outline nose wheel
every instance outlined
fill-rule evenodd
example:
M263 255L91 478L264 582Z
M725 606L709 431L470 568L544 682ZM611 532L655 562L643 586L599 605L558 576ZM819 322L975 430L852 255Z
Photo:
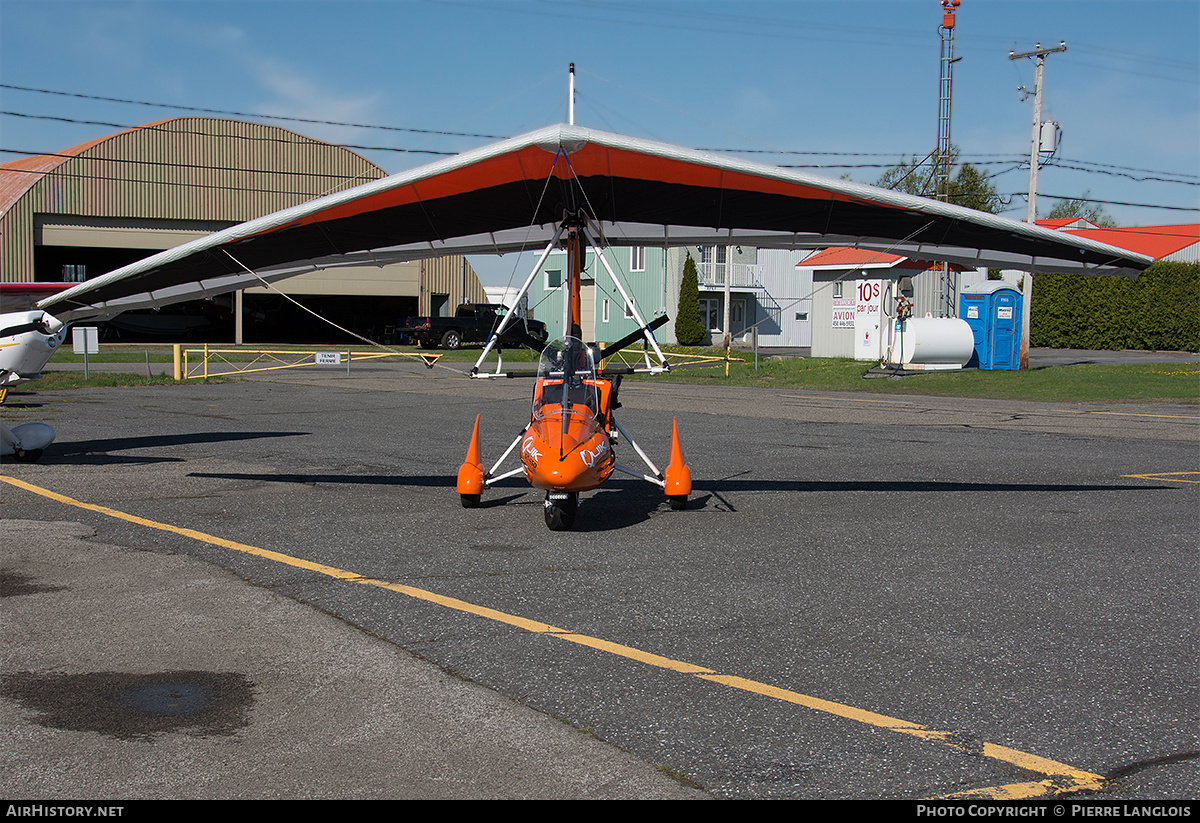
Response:
M552 530L556 531L569 530L573 525L578 507L578 493L549 492L544 503L544 512L546 525Z

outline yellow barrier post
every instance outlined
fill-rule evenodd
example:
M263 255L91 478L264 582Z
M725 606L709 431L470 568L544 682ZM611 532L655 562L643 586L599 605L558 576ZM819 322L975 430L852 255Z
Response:
M182 378L182 365L181 361L182 355L182 349L181 344L173 344L173 361L174 365L173 370L173 376L176 381L180 381Z

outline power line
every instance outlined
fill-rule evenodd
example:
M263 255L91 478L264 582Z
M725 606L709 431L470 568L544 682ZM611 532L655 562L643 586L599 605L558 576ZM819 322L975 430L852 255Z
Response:
M301 139L288 139L281 137L272 137L229 134L219 135L197 130L169 128L162 124L154 124L133 126L102 121L85 120L47 115L36 115L5 110L0 110L0 115L84 125L93 125L119 129L123 131L155 131L173 134L188 134L200 136L298 145L322 142L298 135ZM359 151L385 151L451 156L456 152L374 146L363 146L348 144L338 144L343 148Z
M310 198L316 196L312 192L294 191L245 186L221 185L188 181L170 181L121 179L99 174L89 174L77 172L65 172L58 168L47 171L4 168L4 172L40 175L52 174L66 178L104 180L116 183L166 186L289 195ZM335 180L354 180L358 177L300 171L291 171L271 169L250 169L115 158L80 158L76 155L58 154L36 154L29 152L0 148L0 153L11 153L29 156L50 156L71 159L82 159L133 165L149 165L200 171L236 171L241 173L286 176L329 178ZM1093 198L1044 194L1045 197L1057 200L1070 200L1089 203L1180 211L1195 211L1200 212L1200 208L1104 200ZM1028 192L1016 192L1001 196L1009 198L1025 197Z
M238 117L245 117L441 136L504 139L496 135L457 132L244 113L235 111L175 105L58 91L0 83L1 88L58 96ZM1139 182L1162 182L1200 186L1200 180L1177 179L1198 176L1063 158L1053 164L1056 168L1126 178ZM215 135L206 132L169 128L162 124L132 126L114 123L0 110L0 115L106 127L125 130L155 130L164 132L292 144L319 142L299 135L297 140L249 135ZM842 152L709 148L700 150L723 153L768 154L802 157L896 157L892 152ZM1011 167L987 176L989 180L1019 168L1024 162L1013 165L1012 154L960 155L959 160L978 166L1006 165ZM781 168L842 169L893 168L895 163L816 163L812 164L784 164ZM346 144L338 144L344 149L358 151L385 151L450 156L457 152ZM1194 208L1046 196L1058 199L1071 199L1106 204L1188 211L1199 211ZM52 152L33 152L0 148L0 152L30 156L76 157ZM229 167L160 163L161 166L222 171L236 170ZM240 168L241 172L267 174L302 174L302 172ZM973 159L986 157L1008 158L996 160ZM152 161L122 161L146 164ZM285 194L301 194L296 192L275 192ZM177 183L190 186L202 184ZM90 175L72 175L85 178ZM1010 196L1025 196L1021 193Z
M322 195L311 191L294 191L235 185L222 185L189 181L149 180L122 179L103 175L96 175L73 172L64 172L58 169L47 171L34 171L15 169L4 169L10 173L24 173L44 176L49 174L66 179L91 180L101 180L117 184L128 184L166 186L174 188L186 188L283 195L299 197L307 201ZM353 177L341 177L342 180L349 181L359 179ZM323 175L321 176L336 177L333 175ZM0 152L6 151L0 148ZM277 174L272 170L271 174Z
M440 136L464 137L499 140L508 136L389 126L370 124L245 113L231 110L204 108L83 94L0 83L1 88L58 96L201 113L275 120ZM700 147L696 150L720 153L761 154L813 157L819 156L838 157L896 157L895 152L844 152L768 149ZM155 128L147 125L132 125L9 111L1 111L3 115L122 129ZM1124 171L1167 176L1200 178L1196 175L1139 168L1063 158L1065 162L1084 164ZM449 152L381 146L366 146L340 144L343 148L365 151L386 151L451 156L456 152ZM972 159L989 157L1010 158L1018 155L1001 153L960 155L960 159L978 165L996 161L982 161ZM866 168L891 166L865 164L861 166L829 166L839 168ZM788 167L800 168L819 167L797 165ZM246 137L242 139L273 139Z
M427 135L492 139L506 139L497 135L387 126L371 124L254 114L235 111L159 103L51 90L0 83L1 88L58 96L142 106L238 117L262 118L282 121L401 132ZM1064 158L1055 165L1061 168L1125 177L1141 182L1186 182L1170 178L1195 178L1200 180L1200 176L1173 172L1154 170ZM846 152L702 147L696 150L718 153L763 154L803 157L896 157L893 152ZM93 125L126 130L164 128L160 125L133 125L48 115L40 115L4 110L0 115L84 125ZM338 143L343 148L355 151L373 151L442 156L452 156L458 152ZM975 166L1011 162L1012 154L995 153L962 155L958 158ZM779 164L783 168L891 168L897 164ZM257 137L248 135L220 135L236 139L294 142L278 138ZM1064 163L1096 166L1095 169L1077 168ZM987 157L1009 158L1008 161L976 160ZM1142 178L1131 176L1134 172L1155 176ZM175 129L163 129L182 133L205 134Z
M266 119L324 125L371 129L440 136L467 137L497 140L505 138L495 135L388 126L259 114L216 109L115 98L5 84L0 84L0 88L81 99L92 100L208 114L217 114L245 118Z
M1157 204L1137 203L1096 199L1085 197L1055 195L1039 192L1039 196L1058 200L1075 201L1108 205L1160 209L1167 210L1200 212L1200 207L1191 207L1169 206ZM1011 198L1028 196L1028 192L1023 191L1005 195Z
M18 150L0 148L0 153L11 153L34 157L56 157L84 162L112 163L130 166L150 166L163 168L204 171L235 172L241 174L255 174L340 179L360 179L362 175L335 174L305 170L265 169L236 166L223 166L195 163L186 163L126 158L91 156L83 157L74 154L56 153L36 154ZM72 176L88 179L103 179L118 182L148 182L141 180L121 180L107 176L72 173ZM57 169L43 171L24 169L4 169L5 172L14 173L45 174L59 174Z

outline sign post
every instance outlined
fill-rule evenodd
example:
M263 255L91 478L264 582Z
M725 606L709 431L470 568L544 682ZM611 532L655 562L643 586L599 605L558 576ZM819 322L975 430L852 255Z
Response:
M85 381L90 379L88 355L99 352L98 343L98 327L77 327L72 330L72 340L74 354L84 354Z

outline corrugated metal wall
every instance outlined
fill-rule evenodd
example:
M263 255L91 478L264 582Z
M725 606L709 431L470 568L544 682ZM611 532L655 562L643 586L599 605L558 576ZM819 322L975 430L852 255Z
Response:
M108 227L123 218L183 226L194 227L204 222L233 225L386 175L383 170L351 151L272 126L212 118L178 118L119 133L63 152L71 157L36 157L8 164L0 173L0 210L0 281L34 282L34 249L39 222L47 222L45 216L70 216L73 224L87 225L89 217ZM449 294L451 310L460 302L486 302L486 295L474 272L460 255L422 263L422 312L427 312L430 292Z
M1200 262L1200 243L1195 243L1162 258L1164 261L1192 263Z
M810 347L812 343L812 309L813 283L812 268L796 268L812 252L806 251L773 250L759 249L758 254L758 281L762 287L756 294L759 315L755 320L759 325L759 346Z
M352 152L275 127L235 121L204 118L182 118L123 132L94 145L47 176L26 195L35 211L53 214L128 216L148 218L241 222L384 175L382 170Z
M0 241L4 281L29 282L33 280L34 216L39 214L90 217L126 217L171 221L220 221L227 224L238 223L385 175L383 170L350 151L273 126L209 118L180 118L129 130L64 153L76 156L42 164L46 171L0 215ZM5 171L19 186L28 172Z
M433 312L431 306L431 295L439 294L448 296L446 303L446 314L453 314L460 303L487 302L487 295L470 264L462 256L455 256L422 261L421 276L420 311L421 316L430 316Z

